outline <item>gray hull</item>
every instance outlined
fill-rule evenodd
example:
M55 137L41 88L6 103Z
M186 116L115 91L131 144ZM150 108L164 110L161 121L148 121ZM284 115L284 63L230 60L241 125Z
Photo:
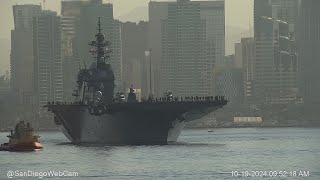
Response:
M186 122L198 119L214 111L219 108L219 106L192 108L187 105L182 108L168 107L168 105L163 105L168 108L162 110L161 112L158 108L153 109L149 106L144 108L121 107L117 111L117 107L110 112L99 116L93 115L89 113L88 106L82 105L56 105L51 106L51 110L55 115L55 121L60 126L62 131L69 140L75 143L97 143L114 144L118 145L125 144L143 145L148 144L165 144L177 141L178 137Z

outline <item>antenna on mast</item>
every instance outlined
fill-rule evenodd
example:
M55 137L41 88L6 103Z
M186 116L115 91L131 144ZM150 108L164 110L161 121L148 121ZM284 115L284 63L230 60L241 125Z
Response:
M101 33L101 29L102 31L101 24L101 17L98 17L98 29L100 35Z

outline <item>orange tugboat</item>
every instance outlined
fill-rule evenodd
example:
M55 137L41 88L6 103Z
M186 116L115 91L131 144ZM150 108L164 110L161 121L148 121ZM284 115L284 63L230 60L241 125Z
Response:
M43 147L39 140L37 139L41 136L35 134L34 130L31 126L30 123L25 123L24 121L20 121L16 126L14 132L13 129L8 137L10 142L2 144L1 143L0 150L5 151L32 151L41 150Z

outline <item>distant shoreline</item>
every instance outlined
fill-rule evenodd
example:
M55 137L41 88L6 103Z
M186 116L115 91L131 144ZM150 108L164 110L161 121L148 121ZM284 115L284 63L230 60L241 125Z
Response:
M214 129L231 128L320 128L320 124L316 124L318 125L285 125L269 126L253 126L255 125L249 126L225 126L209 127L186 127L183 129Z

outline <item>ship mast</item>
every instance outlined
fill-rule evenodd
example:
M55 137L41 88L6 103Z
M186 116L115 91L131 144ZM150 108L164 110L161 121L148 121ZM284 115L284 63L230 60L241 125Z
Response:
M98 21L98 34L96 35L97 49L97 68L99 68L99 65L104 62L104 53L105 55L103 43L104 39L104 35L101 34L101 29L102 31L101 24L101 20L99 16Z
M103 64L105 64L105 59L108 58L109 58L109 46L110 44L107 40L105 43L105 37L102 33L102 28L101 17L98 17L98 33L95 35L96 39L97 40L90 42L92 43L88 44L92 46L91 52L96 55L97 68L100 69Z
M90 98L94 97L94 93L99 92L104 94L104 98L111 101L113 97L114 89L114 75L111 68L111 65L107 64L106 65L106 61L109 57L110 52L109 47L110 43L105 40L105 36L102 32L102 26L101 19L102 18L98 17L97 33L95 35L95 40L94 40L88 44L91 46L90 51L94 57L94 61L93 65L97 67L91 67L87 69L85 64L85 69L80 69L77 82L78 84L78 89L73 95L77 97L80 97L80 101L84 101L86 97L90 97Z

